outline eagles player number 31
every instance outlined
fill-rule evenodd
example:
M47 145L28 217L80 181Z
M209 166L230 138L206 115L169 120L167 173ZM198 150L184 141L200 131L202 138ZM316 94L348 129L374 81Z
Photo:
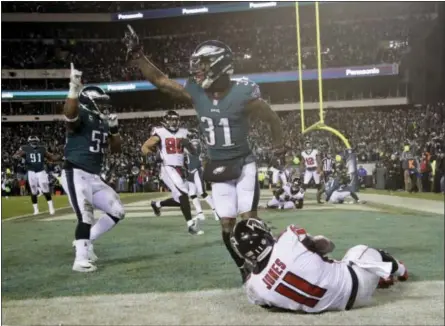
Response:
M246 78L238 79L231 78L234 71L233 54L229 46L219 41L211 40L198 44L190 59L190 75L185 84L181 85L170 79L145 57L142 51L138 37L132 28L128 26L129 30L124 37L124 42L127 48L127 60L133 65L139 68L145 78L162 91L195 108L200 124L200 129L206 138L208 159L204 169L203 176L204 180L212 183L212 195L216 212L220 219L223 240L228 251L239 268L244 280L246 275L244 265L244 259L234 252L230 244L230 235L238 215L244 218L258 218L257 211L259 196L259 187L257 177L257 166L248 141L249 124L250 118L259 118L270 126L276 155L284 155L284 141L279 118L266 102L262 100L258 85Z

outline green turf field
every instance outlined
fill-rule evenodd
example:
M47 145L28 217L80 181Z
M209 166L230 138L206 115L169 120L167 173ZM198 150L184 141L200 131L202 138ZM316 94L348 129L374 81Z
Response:
M381 190L371 189L369 188L361 191L362 193L377 194L395 196L399 197L414 198L433 200L440 201L444 202L444 194L440 193L429 193L425 192L419 193L408 193L403 191L391 192L390 192L386 190Z
M14 217L28 215L32 215L33 209L30 196L18 196L14 197L10 197L7 199L2 196L2 210L1 214L2 220ZM69 206L69 202L67 196L63 195L61 196L53 196L52 199L54 203L54 207L58 210L67 208L70 210ZM147 196L147 194L131 194L125 193L120 195L123 202L126 202L145 199ZM48 211L48 206L46 200L44 196L40 196L38 199L38 205L40 213L44 213Z
M162 217L154 217L149 206L149 194L126 197L127 218L95 243L95 251L99 257L97 273L85 274L71 272L74 252L71 246L76 219L70 210L61 210L54 218L46 215L2 222L2 298L9 308L10 319L5 322L25 323L29 321L45 324L46 319L24 318L34 310L12 313L19 305L16 300L31 299L39 307L39 299L50 298L108 295L163 293L168 297L174 293L185 293L202 290L226 290L240 288L240 277L222 242L218 223L207 210L203 227L205 234L197 238L188 234L179 210L164 211ZM309 200L303 210L288 212L283 211L261 212L261 216L272 225L276 235L290 223L302 225L312 234L323 234L333 239L336 245L334 258L341 258L349 247L362 243L387 250L406 263L410 272L410 282L444 281L444 217L419 213L400 212L395 209L382 211L372 206L348 205L333 207L327 205L321 209ZM8 216L23 215L23 208L18 202L14 206L11 201L6 204ZM83 323L100 323L105 317L84 319ZM48 319L48 323L58 322L73 323L72 319ZM169 307L167 298L165 305L174 314L181 314L178 308ZM243 309L250 309L244 299ZM185 323L183 319L175 320L177 324ZM130 319L135 324L142 319ZM159 323L167 323L166 316ZM63 196L57 203L63 203ZM242 299L237 291L236 297Z

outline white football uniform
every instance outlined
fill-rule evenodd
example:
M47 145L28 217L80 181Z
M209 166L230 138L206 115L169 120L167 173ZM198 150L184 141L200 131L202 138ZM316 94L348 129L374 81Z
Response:
M281 171L275 168L271 167L270 170L272 173L272 183L273 185L277 185L280 181L281 185L285 185L288 181L286 171Z
M281 188L285 191L279 196L279 200L275 197L272 198L267 204L268 207L272 208L287 209L291 209L295 208L295 206L294 201L302 199L304 199L304 194L303 189L300 189L296 194L292 194L291 189L291 185L287 184ZM285 198L289 196L289 199Z
M317 159L318 151L314 149L309 152L304 150L301 154L301 155L304 161L305 167L304 180L303 182L306 186L312 180L310 179L314 179L315 184L319 185L320 183L320 175L318 171L317 170Z
M49 188L49 181L47 171L43 170L39 172L29 171L27 173L28 180L31 191L32 194L35 195L39 194L39 187L43 193L49 193L50 189Z
M108 185L103 181L99 175L90 173L80 169L74 168L71 170L62 170L61 183L64 191L68 196L69 201L79 220L89 224L94 224L94 209L96 208L116 218L123 219L125 215L125 211L118 194Z
M291 224L281 235L274 246L267 266L258 274L251 274L245 285L247 296L251 303L263 306L276 307L290 310L317 313L329 310L344 310L365 305L369 303L373 293L377 287L380 277L389 277L392 267L391 263L383 262L380 253L376 250L363 245L355 246L349 250L341 261L334 261L323 258L318 254L308 250L303 243L307 235L305 230ZM349 299L356 289L355 301Z
M170 190L175 201L179 202L179 197L184 194L187 195L189 192L188 184L184 177L184 152L180 141L188 136L188 130L184 128L179 128L176 133L170 131L164 127L158 127L153 129L152 134L157 136L160 140L159 144L160 148L160 153L162 161L160 173L160 178Z

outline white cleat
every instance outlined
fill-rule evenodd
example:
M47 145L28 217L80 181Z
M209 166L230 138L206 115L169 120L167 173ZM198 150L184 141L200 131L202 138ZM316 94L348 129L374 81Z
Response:
M96 262L98 260L98 256L95 254L93 244L90 244L88 248L88 261L90 261L92 263Z
M216 221L219 221L220 219L218 215L214 209L213 211L214 217Z
M92 272L97 270L97 267L87 260L75 260L72 269L73 271L82 272L89 273L87 272Z
M202 221L203 221L207 218L205 216L202 212L198 214L197 214L195 218L196 219Z
M187 222L188 229L188 232L192 235L201 235L205 232L199 229L198 221L197 219L193 219Z
M56 214L55 213L55 210L49 210L49 214L52 215Z
M34 211L33 215L36 216L34 215L39 215L40 214L39 211Z
M88 261L90 261L92 263L96 262L98 260L98 256L96 255L94 251L94 247L93 244L90 244L88 247L88 252L87 250L88 256ZM72 245L72 247L76 248L76 240L73 240Z

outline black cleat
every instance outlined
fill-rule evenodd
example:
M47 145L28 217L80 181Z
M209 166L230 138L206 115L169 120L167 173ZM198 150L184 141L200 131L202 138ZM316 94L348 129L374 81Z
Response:
M156 203L157 202L153 201L151 202L151 206L155 215L158 216L162 215L161 214L160 207L159 209L156 205Z

